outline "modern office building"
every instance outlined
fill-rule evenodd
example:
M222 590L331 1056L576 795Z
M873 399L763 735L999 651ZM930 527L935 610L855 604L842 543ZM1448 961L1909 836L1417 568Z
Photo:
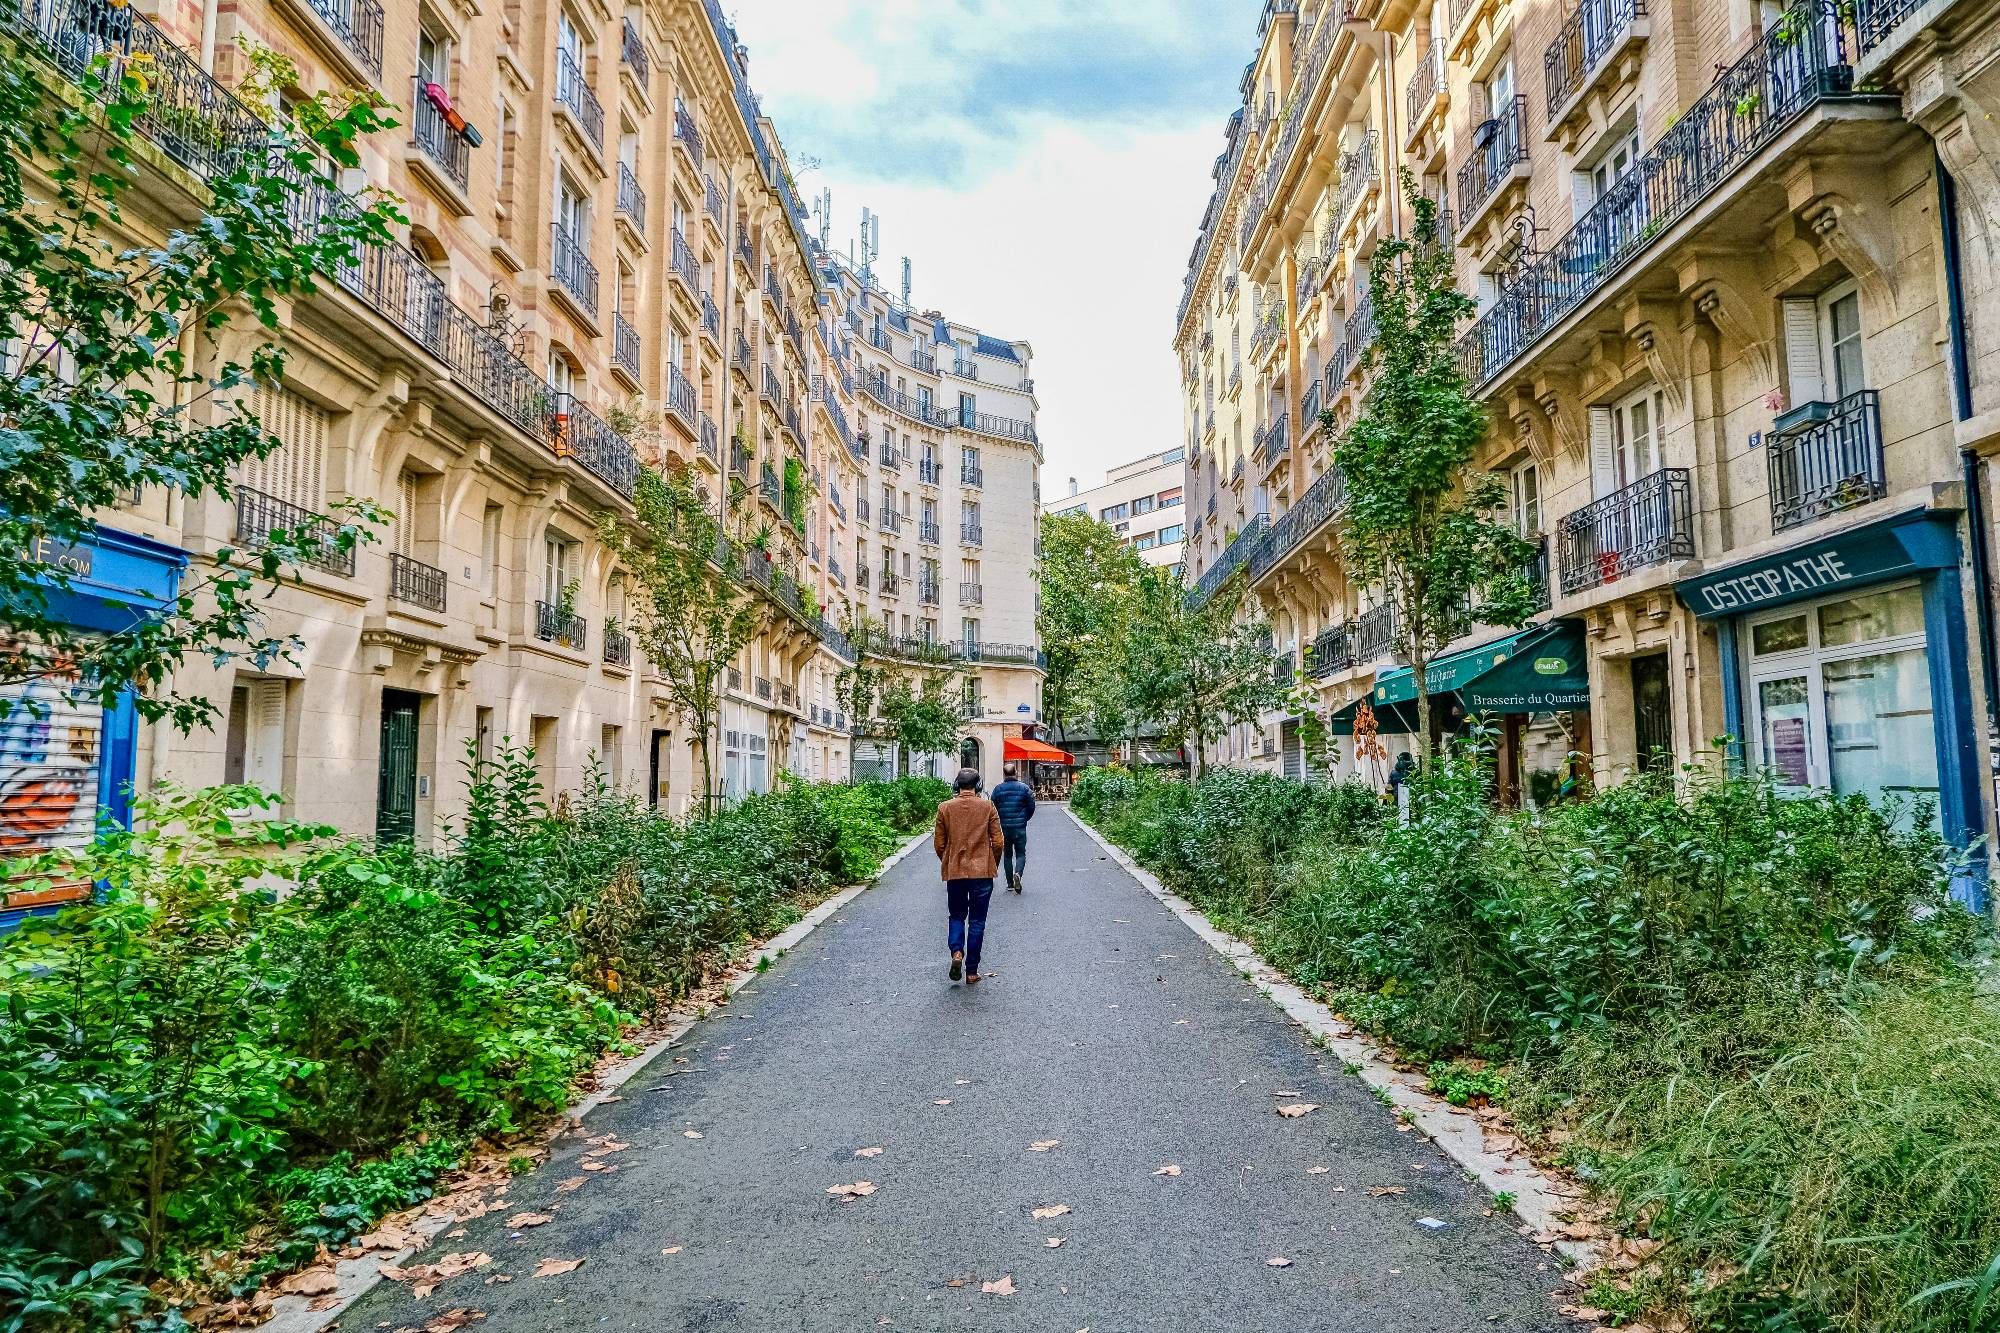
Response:
M676 812L701 797L696 736L627 632L633 588L598 534L605 518L627 516L641 469L668 469L695 480L727 531L714 571L762 600L766 627L728 672L720 724L708 739L725 796L768 788L781 769L828 780L848 777L853 723L835 704L832 683L853 652L838 626L856 598L914 635L925 622L972 664L968 719L982 754L1038 702L1033 601L1036 434L1027 347L897 309L827 257L809 234L782 144L747 82L748 57L714 0L661 0L616 12L558 1L479 8L385 0L255 0L222 7L163 0L114 23L75 0L35 0L10 20L47 60L51 81L78 84L94 57L143 69L155 100L122 223L148 243L197 218L212 180L238 167L270 112L239 97L253 47L272 48L298 67L302 93L368 87L397 105L400 128L371 137L343 186L394 190L409 220L394 239L280 313L284 382L258 386L249 401L281 448L244 469L232 500L148 490L104 520L116 557L166 552L157 583L280 528L312 527L334 501L366 496L395 514L375 543L321 560L269 600L268 632L299 641L292 661L187 664L175 686L221 703L225 722L190 736L107 717L118 775L134 783L252 781L286 792L285 814L364 834L425 840L462 809L461 760L506 740L531 745L548 790L575 789L590 768ZM347 202L330 190L295 195L300 228ZM213 356L239 356L262 333L232 324ZM909 595L856 585L877 567L909 579ZM894 470L873 454L896 445Z
M1701 0L1653 9L1632 0L1273 1L1264 8L1186 278L1177 331L1188 427L1189 567L1200 596L1241 570L1273 627L1278 662L1305 667L1338 731L1369 709L1393 746L1412 684L1391 659L1391 610L1342 568L1335 539L1344 503L1332 445L1360 409L1373 330L1366 273L1378 246L1413 226L1396 180L1406 171L1442 211L1461 286L1479 305L1456 351L1490 418L1479 465L1506 477L1518 530L1538 544L1546 608L1528 633L1487 626L1452 647L1445 715L1509 693L1480 687L1481 674L1561 661L1557 674L1502 708L1509 794L1575 752L1606 783L1646 763L1695 761L1722 735L1785 785L1927 799L1960 846L1992 830L1991 454L1995 440L1993 211L1991 5L1863 0L1852 6ZM1233 762L1285 762L1286 718L1238 737Z
M1044 513L1091 515L1112 527L1147 564L1180 570L1185 536L1186 509L1183 500L1185 481L1185 451L1176 447L1109 469L1103 485L1080 491L1075 478L1069 478L1067 495L1044 502Z

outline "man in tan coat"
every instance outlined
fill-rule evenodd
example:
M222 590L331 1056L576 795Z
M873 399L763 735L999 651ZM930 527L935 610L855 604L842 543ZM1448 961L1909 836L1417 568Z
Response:
M979 968L985 921L1003 844L1003 834L998 811L979 791L980 778L976 769L962 768L954 784L955 795L939 807L934 830L934 848L938 856L948 898L948 946L952 954L948 977L955 982L962 977L968 985L980 982Z

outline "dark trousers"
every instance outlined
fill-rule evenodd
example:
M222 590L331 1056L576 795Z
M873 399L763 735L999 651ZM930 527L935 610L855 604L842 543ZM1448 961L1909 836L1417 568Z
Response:
M946 881L948 904L948 948L954 952L964 950L966 972L978 973L986 918L994 883L991 878L973 879L953 879Z
M1011 883L1019 880L1025 871L1027 855L1026 838L1026 825L1019 828L1007 828L1003 827L1003 848L1001 862L1002 873Z

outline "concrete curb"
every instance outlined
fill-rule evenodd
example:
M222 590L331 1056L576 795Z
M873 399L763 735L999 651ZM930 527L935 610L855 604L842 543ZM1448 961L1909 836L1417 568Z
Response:
M383 1280L379 1271L386 1265L403 1265L422 1250L415 1246L392 1255L373 1253L335 1263L337 1303L323 1310L309 1310L307 1298L288 1295L277 1298L271 1319L257 1326L261 1333L317 1333L339 1319L348 1307ZM929 832L919 832L885 860L873 880L847 887L812 908L798 921L753 952L723 983L726 994L733 996L761 974L759 968L797 946L819 926L882 879L890 869L929 840ZM697 1011L678 1018L660 1036L636 1054L600 1073L596 1090L567 1109L561 1118L578 1122L675 1045L707 1014ZM410 1229L430 1241L461 1219L452 1216L422 1220Z
M1499 1154L1486 1149L1481 1122L1432 1093L1413 1076L1400 1072L1383 1056L1382 1047L1297 986L1265 961L1249 944L1215 927L1197 907L1167 889L1156 877L1065 806L1063 813L1192 931L1232 963L1326 1049L1354 1068L1366 1086L1387 1094L1398 1113L1407 1112L1409 1122L1492 1193L1513 1193L1512 1211L1534 1234L1558 1231L1564 1224L1558 1214L1573 1208L1572 1200L1526 1154ZM1552 1243L1580 1271L1592 1267L1604 1257L1592 1244L1564 1239Z

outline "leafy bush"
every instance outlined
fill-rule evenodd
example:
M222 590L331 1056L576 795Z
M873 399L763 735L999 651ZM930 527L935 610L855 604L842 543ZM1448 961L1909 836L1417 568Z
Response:
M1947 897L1952 860L1924 809L1876 806L1859 797L1781 797L1767 782L1695 772L1649 777L1543 813L1494 811L1485 759L1475 751L1441 761L1413 782L1413 820L1404 826L1338 789L1266 792L1267 779L1216 772L1189 787L1137 774L1081 782L1083 812L1153 865L1179 891L1257 943L1265 957L1430 1067L1433 1086L1454 1100L1503 1097L1526 1121L1563 1132L1571 1153L1614 1194L1630 1223L1668 1241L1658 1288L1704 1329L1929 1330L1994 1328L1974 1304L2000 1284L2000 1199L2000 1001L1975 987L1969 963L1983 927Z
M511 1133L568 1103L576 1077L621 1036L627 1010L653 1009L685 994L746 942L784 927L815 894L874 874L901 834L929 823L944 784L924 781L849 787L797 784L691 823L674 822L599 783L548 812L527 752L506 748L489 763L468 756L468 819L436 855L335 840L332 830L265 818L277 799L247 787L161 792L138 806L136 831L109 831L93 846L17 862L25 884L99 882L102 894L0 939L0 1328L110 1327L146 1309L148 1281L233 1279L245 1269L212 1270L213 1257L273 1220L279 1235L248 1274L292 1263L419 1199L474 1138Z

